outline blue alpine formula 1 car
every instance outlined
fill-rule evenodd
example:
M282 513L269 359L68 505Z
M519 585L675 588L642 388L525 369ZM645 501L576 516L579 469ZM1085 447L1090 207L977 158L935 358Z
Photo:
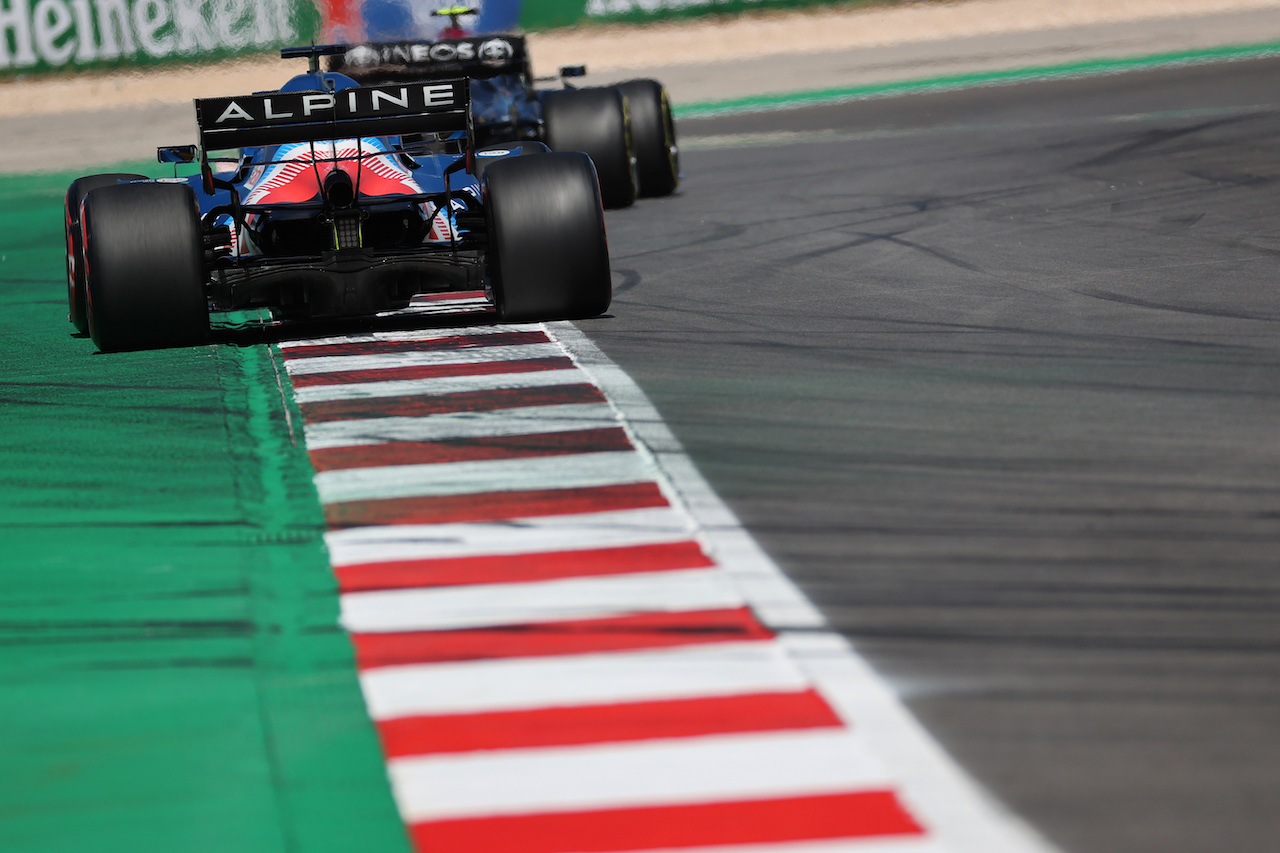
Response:
M597 176L589 158L582 153L552 152L537 141L488 149L475 145L466 79L362 86L346 75L319 71L319 57L346 53L345 45L285 49L282 56L308 58L312 68L275 92L195 101L199 144L159 148L161 162L199 163L199 174L154 180L135 175L109 174L78 178L67 190L66 207L69 319L104 351L195 345L209 339L210 313L264 308L281 321L372 315L405 308L416 300L472 296L505 322L584 318L605 312L611 301L609 260Z
M667 196L676 190L679 180L679 156L668 93L658 81L646 79L633 80L606 87L573 88L569 80L585 75L585 66L567 66L547 81L559 81L560 88L538 89L523 36L499 35L433 41L359 44L329 62L331 67L365 83L433 81L464 76L471 79L472 110L476 132L482 144L542 141L555 151L583 151L592 158L599 176L604 203L608 207L625 207L639 196Z

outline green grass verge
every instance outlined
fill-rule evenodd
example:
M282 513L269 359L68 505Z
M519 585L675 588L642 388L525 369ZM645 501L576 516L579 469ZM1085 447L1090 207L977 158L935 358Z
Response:
M0 552L0 849L10 853L81 853L87 849L139 853L345 853L353 850L406 851L404 832L390 799L384 766L358 690L349 640L339 628L336 593L322 542L323 523L304 449L290 429L271 349L229 345L102 356L66 322L61 196L73 175L0 177L0 347L5 369L0 385ZM157 163L126 168L156 173Z

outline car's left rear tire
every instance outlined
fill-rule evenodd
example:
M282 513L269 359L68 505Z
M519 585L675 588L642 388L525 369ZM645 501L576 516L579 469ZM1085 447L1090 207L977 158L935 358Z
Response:
M594 168L588 156L575 152L554 152L538 157L523 157L500 160L488 165L481 183L489 231L488 263L494 301L501 320L515 322L586 318L599 315L609 308L612 291L603 211Z
M187 184L137 183L103 187L87 193L83 206L84 251L87 289L88 330L93 341L103 352L192 346L208 341L209 320L203 263L203 244L194 194Z
M108 173L78 178L70 185L64 199L64 219L66 246L68 290L68 318L78 333L85 334L88 329L83 250L80 220L80 209L85 196L91 191L101 187L118 185L123 181L145 180L144 176L126 173Z

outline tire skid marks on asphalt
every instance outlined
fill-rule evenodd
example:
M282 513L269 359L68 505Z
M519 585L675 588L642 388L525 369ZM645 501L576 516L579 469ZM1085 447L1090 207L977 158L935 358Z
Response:
M882 764L868 735L892 731L890 707L839 638L825 633L775 634L778 627L821 628L818 612L776 571L691 468L650 407L604 357L559 326L560 341L536 325L380 333L283 345L305 420L305 434L329 528L325 538L340 586L341 618L355 645L366 704L383 740L396 801L418 850L499 853L696 850L705 853L936 853L932 830L899 793L898 766ZM972 843L960 835L959 851L1027 850L984 832ZM627 420L599 388L607 382L626 397ZM629 438L640 433L657 439L639 447ZM842 682L836 690L812 673Z

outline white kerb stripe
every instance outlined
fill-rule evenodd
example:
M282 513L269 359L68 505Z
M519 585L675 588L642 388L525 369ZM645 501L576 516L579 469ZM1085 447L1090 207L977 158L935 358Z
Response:
M745 603L722 571L714 569L689 569L674 571L627 574L596 578L579 578L516 584L488 584L428 589L405 589L352 593L341 596L342 625L351 633L445 630L491 626L518 625L600 618L644 612L675 612L740 608Z
M399 417L333 421L305 425L305 440L310 451L335 447L367 445L397 441L430 441L469 438L512 436L615 427L620 425L615 412L606 402L502 409L485 412L462 412L419 417Z
M641 483L654 480L658 473L647 458L631 450L506 459L403 465L335 470L320 473L313 478L322 504L410 497L431 497L531 490L583 488Z
M395 525L362 527L325 533L332 565L336 567L362 563L401 560L530 553L650 544L678 541L688 538L694 532L687 516L668 507L656 507L645 509L517 519L502 522L425 525Z
M395 759L388 763L393 790L403 818L408 822L507 814L572 811L785 797L866 790L888 786L883 768L866 750L860 738L846 730L729 735L582 746L494 751Z
M364 670L359 678L371 717L378 721L418 715L477 713L727 696L765 692L798 692L809 688L809 682L775 642L763 640L686 646L651 650L394 666Z
M298 356L286 361L286 368L291 376L354 370L370 370L417 366L434 366L520 360L564 356L563 350L555 344L531 344L427 351L320 356Z
M338 385L316 386L295 389L295 396L299 403L311 403L335 400L368 399L397 396L438 395L500 390L541 388L575 384L590 384L588 377L581 371L576 368L536 371L440 377L408 380L385 380Z

